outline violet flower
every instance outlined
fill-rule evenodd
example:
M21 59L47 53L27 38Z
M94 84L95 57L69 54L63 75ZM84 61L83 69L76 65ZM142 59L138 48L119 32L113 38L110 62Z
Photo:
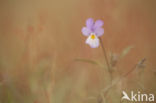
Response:
M86 44L87 44L92 48L97 48L98 47L100 43L99 42L99 38L98 37L102 36L104 33L104 29L102 28L103 24L104 24L102 20L98 20L94 22L95 21L91 18L90 18L86 20L86 27L84 27L82 28L82 32L84 36L88 36L88 38L86 40Z

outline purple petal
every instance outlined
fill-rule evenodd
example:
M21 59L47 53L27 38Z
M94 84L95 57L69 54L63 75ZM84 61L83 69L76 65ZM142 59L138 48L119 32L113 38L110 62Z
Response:
M104 29L102 28L98 28L94 31L95 33L98 37L103 35L104 33Z
M90 18L86 20L86 26L91 29L92 28L94 24L94 20L91 18Z
M102 20L97 20L94 25L94 29L101 28L99 27L103 26L103 24L104 24Z
M89 28L85 27L83 27L82 30L81 30L84 36L89 36L91 32L91 30Z

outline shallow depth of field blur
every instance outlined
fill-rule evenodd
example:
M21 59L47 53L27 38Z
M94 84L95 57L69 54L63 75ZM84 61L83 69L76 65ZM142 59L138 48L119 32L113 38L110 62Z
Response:
M118 63L116 67L119 75L125 73L133 67L137 62L143 58L146 58L144 73L141 81L143 86L147 90L143 90L138 86L137 79L139 74L135 71L133 72L119 84L113 88L114 93L110 93L107 99L108 103L119 103L121 97L117 94L122 94L121 90L130 91L140 91L144 93L156 93L156 25L156 2L153 0L0 0L0 103L102 103L98 99L100 91L110 83L109 74L98 66L93 64L76 61L74 60L78 58L84 58L98 61L105 64L105 61L101 47L94 49L85 44L86 37L81 34L81 29L85 24L86 19L91 17L95 19L100 19L104 21L104 28L105 32L102 38L107 52L112 52L119 55L125 47L133 46L129 53L122 59ZM115 79L117 77L115 73L114 75Z

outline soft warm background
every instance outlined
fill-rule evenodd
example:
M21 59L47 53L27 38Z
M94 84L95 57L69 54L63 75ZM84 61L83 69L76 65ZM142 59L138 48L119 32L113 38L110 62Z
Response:
M118 66L120 73L124 73L128 70L141 59L145 57L147 59L146 64L145 75L143 78L143 84L148 89L148 93L154 93L156 90L156 75L153 73L156 72L156 21L156 0L0 0L0 103L97 103L97 100L88 100L87 98L91 96L97 97L99 92L108 82L105 77L108 75L96 66L91 64L73 61L76 58L87 58L99 60L104 63L103 55L101 48L93 49L86 45L85 42L86 37L82 36L81 29L85 24L86 19L90 17L97 19L102 19L104 22L104 26L105 32L102 38L105 46L107 50L119 54L126 46L133 45L134 47L126 57L119 62ZM123 84L123 88L127 88L127 90L137 90L138 86L133 85L132 81L135 80L135 73L132 73L127 81ZM112 99L108 103L115 103Z

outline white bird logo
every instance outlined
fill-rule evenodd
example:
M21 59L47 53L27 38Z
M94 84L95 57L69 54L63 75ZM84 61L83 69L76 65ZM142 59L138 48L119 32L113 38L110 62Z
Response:
M123 93L122 101L124 99L130 100L128 101L131 101L126 92L125 91L121 92Z

